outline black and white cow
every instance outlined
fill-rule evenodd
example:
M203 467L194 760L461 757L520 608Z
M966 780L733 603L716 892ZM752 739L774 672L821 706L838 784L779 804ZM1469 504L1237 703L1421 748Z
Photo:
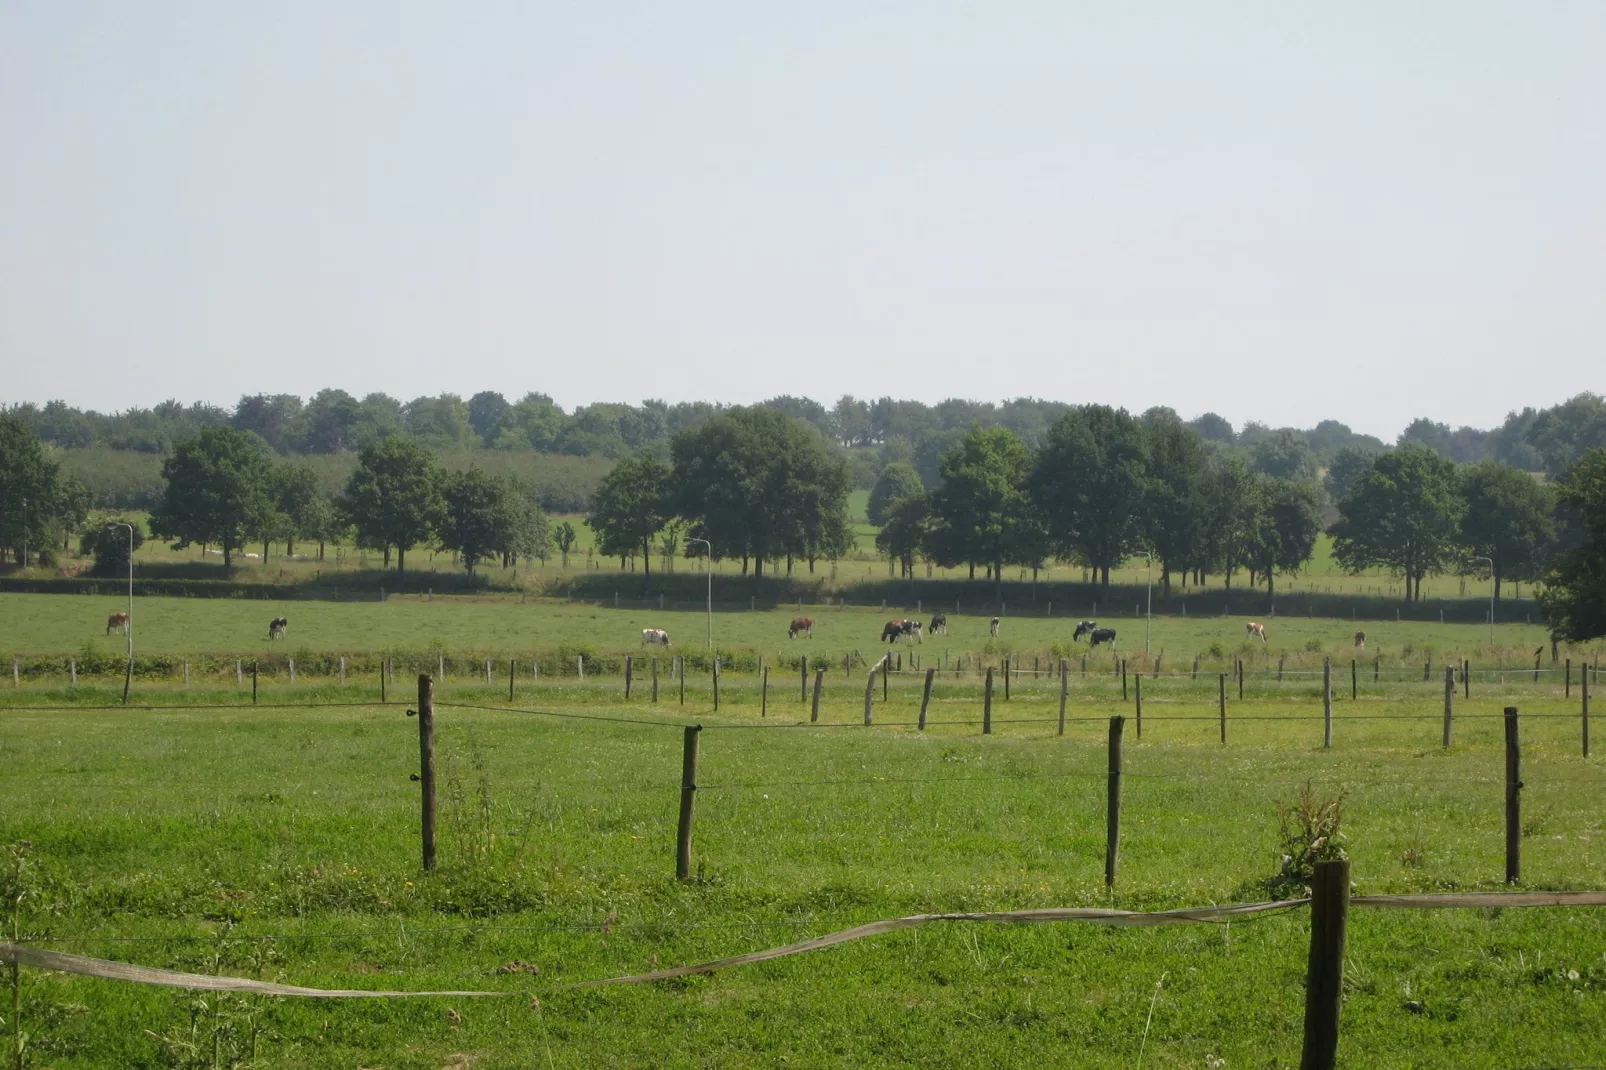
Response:
M1090 633L1090 644L1093 649L1106 642L1110 643L1113 649L1116 638L1116 630L1112 628L1097 628Z
M288 621L286 617L277 617L270 620L269 631L269 640L286 638L287 634Z
M668 648L671 643L667 631L661 629L645 628L642 631L642 646L653 645Z
M948 628L948 623L947 618L944 612L938 611L934 615L930 623L929 630L931 634L947 634Z
M1085 635L1091 633L1098 628L1096 621L1088 620L1082 620L1076 627L1073 634L1073 642L1078 641Z

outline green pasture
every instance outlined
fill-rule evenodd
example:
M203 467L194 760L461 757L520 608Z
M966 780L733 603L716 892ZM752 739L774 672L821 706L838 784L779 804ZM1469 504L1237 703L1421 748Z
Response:
M817 621L812 638L786 639L796 607L752 612L719 610L709 616L700 605L683 603L659 610L657 600L621 598L620 607L505 596L392 596L385 602L138 597L134 609L137 654L231 653L237 656L434 650L498 656L576 648L595 653L640 651L642 628L662 628L670 632L672 654L706 651L711 618L713 645L721 650L752 650L772 661L804 654L833 661L854 650L873 661L885 620L915 614L917 606L845 607L804 605L802 612ZM1488 626L1420 621L1359 621L1298 617L1266 618L1268 642L1246 640L1243 617L1156 616L1148 628L1148 650L1170 668L1187 668L1196 654L1211 664L1240 655L1258 666L1284 658L1301 663L1381 658L1390 663L1463 656L1488 664L1530 664L1536 647L1548 648L1547 632L1537 624L1500 623L1492 647ZM0 594L0 655L122 654L124 637L105 634L107 615L128 608L126 599L110 596ZM996 639L989 635L990 615L947 611L950 631L911 647L927 666L965 654L996 660L1003 655L1080 658L1089 648L1070 642L1074 626L1088 607L1055 607L1055 617L1046 617L1046 604L1030 615L1005 616ZM1114 613L1101 609L1099 623L1116 629L1118 654L1144 666L1146 619L1124 604ZM282 614L290 623L287 641L268 642L267 622ZM1563 649L1563 656L1599 658L1598 646ZM1107 647L1091 655L1093 664L1109 664L1114 656ZM1354 650L1355 631L1367 633L1366 651ZM928 622L934 607L925 603L919 615Z
M1502 706L1523 709L1525 887L1606 888L1603 758L1582 758L1577 700L1554 674L1475 678L1472 697L1458 697L1454 746L1440 746L1441 687L1402 678L1338 694L1333 749L1322 749L1319 686L1313 677L1251 678L1246 701L1229 698L1229 743L1220 744L1214 680L1147 678L1141 737L1115 676L1072 676L1065 736L1056 735L1059 681L1028 674L995 691L993 735L981 735L982 686L975 674L938 676L925 733L914 730L923 679L909 672L875 684L875 728L861 727L864 672L828 674L819 727L809 727L796 676L773 677L766 708L754 673L726 675L716 714L706 673L690 678L685 705L667 677L656 707L642 686L626 705L618 678L521 682L518 710L501 690L453 678L438 688L440 868L425 874L418 864L417 726L399 706L327 705L363 698L364 687L273 682L256 708L191 708L190 703L242 700L232 687L161 688L140 697L168 709L90 709L119 697L109 682L0 691L0 844L30 841L22 928L45 946L155 966L258 976L318 987L507 990L511 998L350 1002L220 998L24 970L24 1021L38 1031L37 1066L227 1065L257 1032L255 1065L333 1067L838 1066L842 1065L1289 1066L1298 1059L1308 918L1303 912L1220 925L1130 930L1072 926L930 926L706 978L580 991L564 985L755 950L879 918L916 913L1093 904L1148 909L1263 899L1278 862L1277 811L1308 782L1319 795L1345 793L1347 847L1359 893L1498 889L1503 875ZM1495 1067L1588 1064L1606 1033L1606 918L1600 910L1357 911L1352 916L1341 1056L1346 1066ZM1121 870L1114 895L1103 889L1105 736L1113 713L1128 714ZM693 882L673 880L682 729L695 721L702 731ZM530 709L663 723L611 723L543 716Z

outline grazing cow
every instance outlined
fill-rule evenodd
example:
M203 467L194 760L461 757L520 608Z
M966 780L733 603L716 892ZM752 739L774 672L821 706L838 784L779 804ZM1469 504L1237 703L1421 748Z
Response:
M1000 618L995 616L990 620L990 636L997 637L999 633L1000 622Z
M1366 642L1366 633L1363 631L1357 631L1354 636L1354 646L1358 649L1364 649Z
M1073 642L1079 641L1084 634L1089 634L1097 629L1097 625L1096 621L1088 620L1083 620L1077 625L1073 634Z
M269 631L269 640L282 638L286 638L288 622L286 617L277 617L270 620Z
M1246 637L1258 637L1265 643L1267 640L1266 632L1264 624L1251 621L1246 624Z
M887 622L880 637L890 644L903 637L912 637L919 641L923 642L921 622L913 620L898 619Z
M128 612L117 612L110 615L107 620L106 634L110 635L114 630L126 635L130 626L130 618Z
M789 640L795 638L797 634L805 634L807 638L812 638L812 629L815 623L812 618L799 616L792 621L789 627L788 634Z
M1095 648L1106 642L1110 643L1113 649L1116 636L1116 630L1112 628L1097 628L1090 634L1090 643L1091 647Z
M930 623L929 630L931 634L947 634L948 629L947 622L947 618L944 612L938 611L934 615Z
M650 645L661 646L667 649L671 643L667 631L661 629L645 628L642 631L642 646Z

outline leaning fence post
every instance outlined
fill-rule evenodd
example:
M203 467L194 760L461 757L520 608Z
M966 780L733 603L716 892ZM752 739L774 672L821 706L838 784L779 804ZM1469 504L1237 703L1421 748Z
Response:
M1323 679L1324 748L1330 748L1332 743L1332 706L1331 671L1330 659L1324 659Z
M1136 730L1137 738L1141 739L1142 707L1142 677L1140 673L1134 677L1134 693Z
M1113 888L1116 879L1120 828L1122 761L1122 737L1124 725L1124 717L1120 715L1110 717L1108 741L1107 814L1107 834L1105 866L1105 883L1107 888Z
M984 703L983 734L991 734L992 724L993 669L989 667L986 672L984 688Z
M934 678L936 672L936 668L928 668L926 672L918 725L919 731L924 731L927 723L927 715Z
M1336 1064L1350 890L1349 863L1346 859L1316 862L1311 887L1311 932L1306 987L1306 997L1301 1070L1331 1070Z
M1002 662L1003 688L1003 695L1004 701L1009 701L1011 688L1010 680L1011 672L1011 658L1006 655Z
M436 824L434 755L435 737L433 721L434 707L433 679L427 674L420 674L418 678L418 708L420 753L421 815L422 866L428 871L436 866Z
M810 723L818 722L819 718L824 668L816 666Z
M627 702L631 697L633 678L633 655L626 655L624 671L624 697Z
M1454 668L1447 665L1445 673L1443 717L1443 747L1448 748L1452 745L1453 731L1453 710L1455 690Z
M1504 711L1506 761L1505 793L1506 811L1506 884L1518 883L1521 878L1520 849L1521 843L1520 792L1523 786L1520 776L1520 749L1518 711L1517 707L1507 707Z
M677 842L676 876L678 880L688 880L691 872L692 838L695 804L698 745L701 725L685 726L683 740L683 768Z
M1060 684L1058 734L1063 736L1065 732L1067 698L1068 698L1068 675L1067 671L1068 665L1067 659L1061 657L1059 661L1060 675Z

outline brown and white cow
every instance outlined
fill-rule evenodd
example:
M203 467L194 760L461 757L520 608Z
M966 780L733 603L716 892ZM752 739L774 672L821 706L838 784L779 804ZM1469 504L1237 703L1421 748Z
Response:
M661 629L643 628L642 633L642 647L649 645L660 646L667 649L671 643L667 631Z
M118 630L123 634L127 635L130 625L130 615L126 612L117 612L110 615L107 620L106 634L109 635Z
M813 619L805 616L801 616L794 619L789 626L788 635L789 640L794 638L799 634L803 634L808 638L812 638L812 629L815 623Z
M1246 637L1251 638L1258 637L1265 643L1267 639L1265 627L1263 623L1251 621L1246 623Z
M891 643L902 637L912 637L918 641L923 642L921 621L902 619L898 619L887 622L881 635L881 639Z

